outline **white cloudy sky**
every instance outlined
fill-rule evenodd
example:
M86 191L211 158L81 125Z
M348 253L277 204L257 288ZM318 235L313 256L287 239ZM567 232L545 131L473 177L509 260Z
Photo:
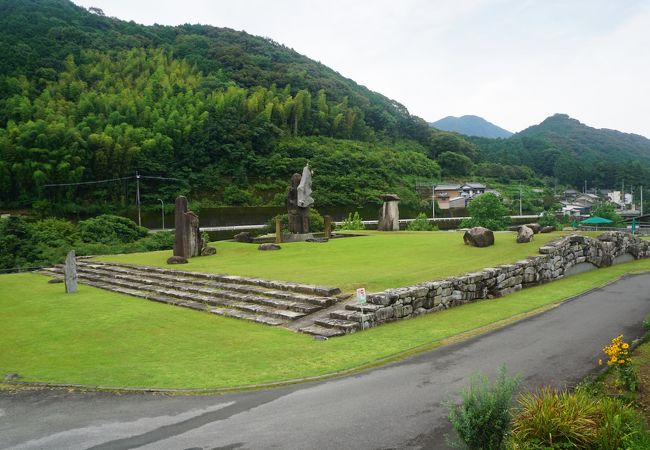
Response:
M231 28L274 39L364 85L404 104L413 113L430 122L448 115L477 114L511 131L518 131L556 112L566 113L592 126L650 135L650 0L333 0L314 2L306 0L74 0L78 5L99 7L108 15L145 24L166 24L199 23Z

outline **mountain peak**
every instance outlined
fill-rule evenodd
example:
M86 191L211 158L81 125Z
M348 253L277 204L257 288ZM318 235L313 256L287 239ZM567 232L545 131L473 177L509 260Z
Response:
M512 133L476 115L464 115L460 117L448 116L435 122L430 123L430 126L445 131L456 132L465 135L492 138L508 138Z

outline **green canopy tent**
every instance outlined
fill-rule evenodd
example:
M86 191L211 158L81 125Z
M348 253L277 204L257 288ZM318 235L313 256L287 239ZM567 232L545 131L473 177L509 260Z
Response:
M583 225L595 225L612 224L613 222L614 221L608 219L596 216L593 216L581 221L580 224Z

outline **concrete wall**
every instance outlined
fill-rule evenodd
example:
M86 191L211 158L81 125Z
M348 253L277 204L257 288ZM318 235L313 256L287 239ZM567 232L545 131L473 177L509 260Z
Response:
M498 297L532 286L562 278L572 272L578 273L589 267L600 268L628 260L650 257L650 243L625 232L607 232L596 239L579 235L569 235L550 242L538 250L540 254L512 264L506 264L484 269L482 271L425 283L403 288L391 289L368 295L368 302L374 306L367 308L373 312L364 315L365 327L372 326L389 321L403 319L468 303L480 299L488 299Z

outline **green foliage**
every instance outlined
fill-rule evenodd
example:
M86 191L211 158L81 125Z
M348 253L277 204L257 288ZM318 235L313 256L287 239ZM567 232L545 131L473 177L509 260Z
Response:
M643 322L643 326L646 330L650 330L650 314L646 316Z
M114 244L123 243L130 243L147 236L148 232L146 228L139 226L129 219L123 217L111 215L101 215L96 217L79 222L79 227L82 241L88 243Z
M324 219L322 215L314 208L309 208L309 226L310 232L316 233L324 231ZM276 221L278 219L280 219L283 233L289 233L288 224L288 214L285 213L274 216L266 225L266 233L275 233Z
M543 227L546 226L552 226L557 230L560 225L554 212L552 211L544 210L541 215L537 222Z
M623 222L621 217L616 211L614 204L609 202L600 202L593 206L590 212L591 216L595 216L605 218L613 221L613 226L621 226Z
M346 219L344 219L342 224L338 226L338 229L343 230L361 230L365 229L365 224L364 226L363 220L360 216L358 212L355 211L354 214L349 213Z
M497 377L492 385L484 375L475 374L470 381L470 385L461 392L462 403L458 405L451 405L449 412L449 419L463 444L470 450L501 450L510 426L510 416L509 409L514 394L520 382L519 377L509 377L504 364L499 370Z
M504 229L510 223L510 219L508 215L508 210L503 204L499 197L491 193L485 193L473 199L470 203L468 208L471 218L461 221L461 228L468 228L481 226L494 231Z
M579 389L574 393L554 390L550 388L543 388L535 392L523 393L518 400L518 409L513 418L512 426L511 445L513 449L563 449L567 448L612 450L622 448L642 448L650 442L650 438L644 418L630 406L614 398L590 396L588 392Z
M10 269L16 267L27 267L33 264L37 259L37 251L32 244L32 234L26 222L20 217L14 216L4 219L0 219L0 269Z
M436 227L429 223L427 216L423 213L419 213L417 217L413 221L408 224L407 229L409 231L433 231Z
M447 151L439 155L438 161L443 171L445 177L464 176L470 174L473 166L472 160L468 157L464 155Z

